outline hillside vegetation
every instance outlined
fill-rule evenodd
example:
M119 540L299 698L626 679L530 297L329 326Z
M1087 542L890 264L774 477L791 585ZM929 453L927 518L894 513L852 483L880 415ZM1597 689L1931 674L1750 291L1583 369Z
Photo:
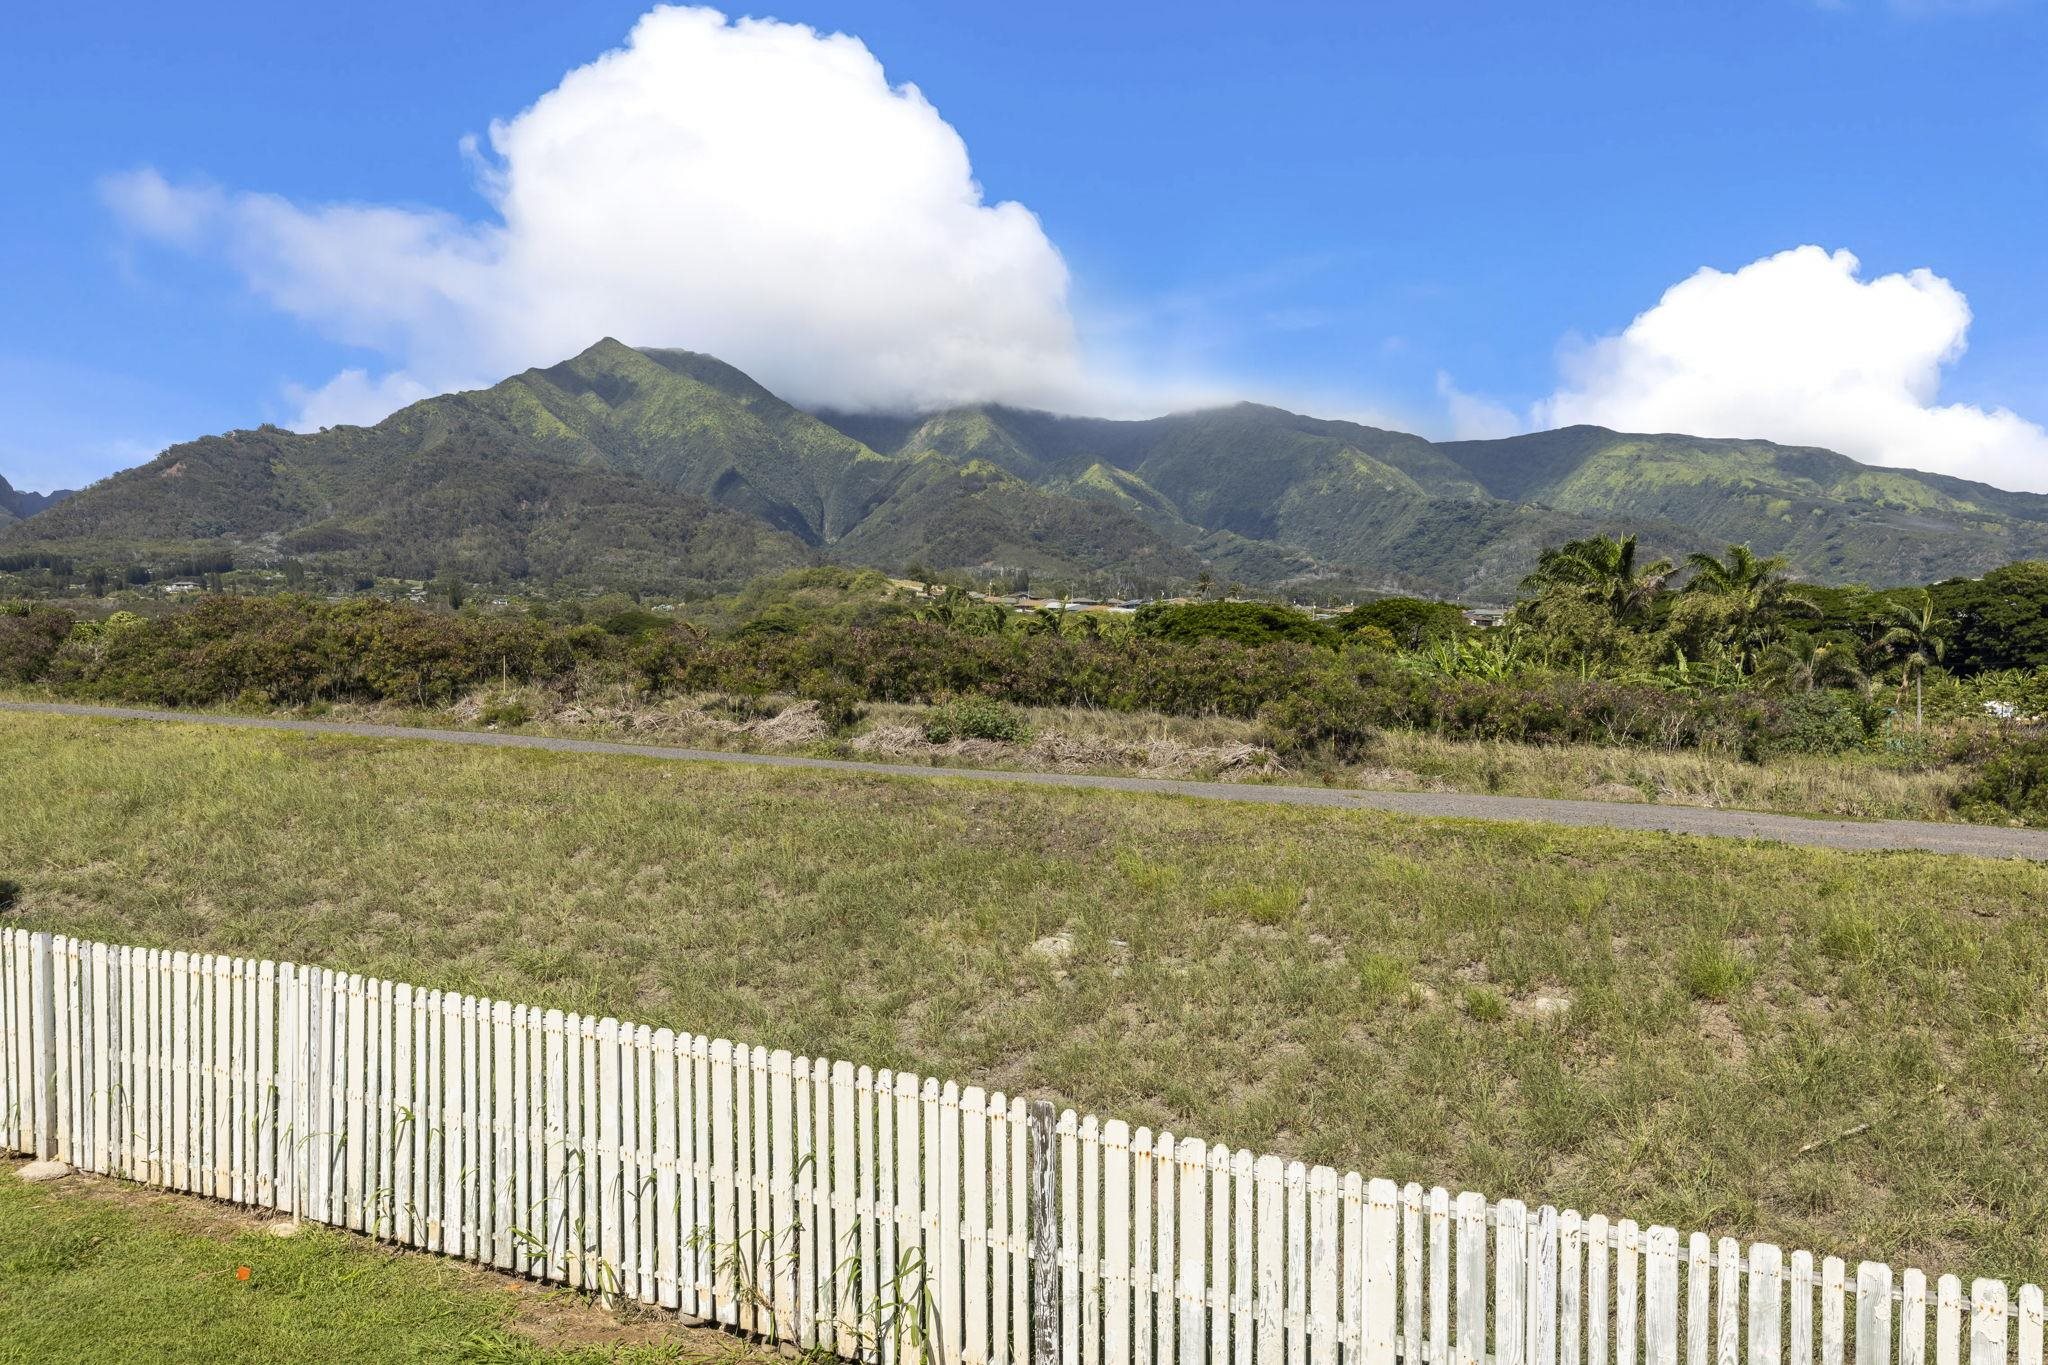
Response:
M0 684L78 699L191 707L379 708L425 721L634 732L671 742L868 752L909 759L1260 778L1285 772L1394 788L1443 784L1503 792L1759 805L1827 813L2048 823L2048 564L2015 563L1978 579L1886 591L1798 588L1777 561L1738 547L1696 557L1681 589L1668 561L1645 561L1634 541L1598 537L1546 550L1505 626L1475 631L1449 603L1385 598L1324 620L1278 604L1221 600L1149 605L1130 615L1017 609L958 590L896 585L871 571L807 568L688 609L651 610L622 595L463 606L460 583L438 604L207 592L175 607L85 613L57 603L0 604Z
M57 561L114 572L217 560L246 568L300 559L323 571L425 578L448 574L499 585L565 583L703 593L806 559L897 569L910 562L1131 596L1199 579L1331 596L1372 588L1504 600L1547 544L1637 533L1647 552L1680 556L1740 542L1784 557L1793 576L1820 583L1928 581L2048 553L2048 498L1902 470L1874 469L1825 450L1578 427L1494 441L1450 443L1248 403L1139 421L1075 418L987 405L909 416L802 412L717 358L682 350L638 350L607 338L572 359L479 390L425 399L375 425L299 434L271 427L180 444L55 506L0 494L0 564Z

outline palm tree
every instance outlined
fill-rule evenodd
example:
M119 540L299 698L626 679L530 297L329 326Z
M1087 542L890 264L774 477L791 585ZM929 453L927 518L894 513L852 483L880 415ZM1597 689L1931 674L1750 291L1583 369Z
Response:
M1687 563L1693 574L1685 591L1705 593L1728 603L1734 644L1743 665L1753 672L1777 634L1775 618L1791 610L1803 615L1820 615L1818 607L1791 591L1791 582L1784 572L1787 562L1784 556L1759 557L1746 545L1729 545L1724 559L1699 551L1688 556Z
M1925 670L1941 662L1945 654L1945 636L1950 624L1937 613L1930 593L1923 589L1917 607L1909 603L1887 602L1888 613L1893 623L1876 644L1881 651L1898 656L1902 669L1899 697L1901 702L1908 682L1914 687L1916 701L1916 732L1924 728L1924 706L1923 683Z
M1799 631L1767 646L1759 655L1756 675L1775 682L1790 690L1810 692L1823 687L1855 687L1865 679L1849 646Z
M1536 571L1524 580L1523 587L1542 593L1564 591L1604 606L1618 622L1642 612L1656 596L1675 569L1667 558L1637 565L1637 538L1632 534L1619 540L1601 534L1542 551Z

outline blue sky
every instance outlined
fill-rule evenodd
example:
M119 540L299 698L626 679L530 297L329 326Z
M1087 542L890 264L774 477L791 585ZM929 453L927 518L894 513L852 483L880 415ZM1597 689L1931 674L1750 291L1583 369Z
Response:
M701 24L658 54L651 37L622 83L587 82L495 149L488 134L632 33L646 5L500 3L488 4L37 8L17 16L0 67L11 110L0 132L0 201L0 476L34 489L85 482L191 436L237 426L366 418L413 394L562 358L609 329L628 341L715 349L804 400L871 403L993 397L1123 413L1242 394L1449 436L1581 420L1830 444L1862 457L2048 488L2048 17L2041 3L1606 5L923 5L794 1L753 13L858 38L893 83L914 83L930 111L859 85L813 102L827 49L798 35L741 50ZM962 142L986 202L962 208L941 130ZM672 109L668 93L743 71L726 106L709 94ZM494 177L541 227L503 233ZM803 159L823 129L865 130L822 162ZM572 155L558 151L565 124L593 140ZM690 160L730 136L732 156Z

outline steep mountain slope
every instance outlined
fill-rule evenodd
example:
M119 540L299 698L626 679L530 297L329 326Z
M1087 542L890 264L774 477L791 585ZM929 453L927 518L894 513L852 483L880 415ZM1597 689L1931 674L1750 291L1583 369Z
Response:
M1143 521L1112 505L1040 490L986 460L954 461L921 460L890 498L834 547L837 554L855 562L892 566L918 561L937 566L997 565L1057 576L1081 566L1108 573L1134 591L1188 581L1202 571L1205 558L1154 533Z
M918 420L823 414L839 428L902 454L926 452L989 462L1048 491L1121 508L1209 565L1221 577L1259 584L1330 579L1380 586L1487 595L1510 590L1543 545L1620 526L1609 518L1526 507L1490 496L1474 475L1424 439L1347 422L1320 420L1250 403L1135 422L1061 417L998 407L955 409ZM1683 549L1702 548L1709 539L1662 526Z
M1785 554L1803 575L1821 581L1915 582L1956 574L1974 574L2013 560L2048 555L2048 496L2010 492L1945 476L1869 466L1824 449L1676 435L1628 435L1582 426L1495 441L1450 443L1439 446L1495 496L1578 516L1667 528L1650 540L1671 540L1670 527L1719 543L1747 542L1760 553Z
M343 428L309 437L271 427L186 443L0 534L6 546L36 546L113 562L230 557L239 562L273 562L288 555L347 569L421 578L448 570L477 578L616 583L689 589L803 564L809 555L802 543L749 516L618 473L502 454L495 435L457 422L436 426L432 442L407 451L370 429Z
M1493 441L1451 443L1249 403L1140 421L1076 418L988 405L906 416L800 411L721 360L684 350L639 350L606 338L574 358L479 390L422 400L376 425L298 434L270 428L189 442L55 506L0 494L0 548L31 547L107 561L193 556L271 563L287 554L378 571L686 586L727 582L813 557L876 565L1022 569L1048 580L1082 578L1138 590L1210 575L1249 584L1417 590L1493 601L1510 595L1543 546L1598 532L1640 534L1653 552L1676 555L1740 542L1788 556L1796 574L1820 581L1918 582L2048 553L2048 499L1910 471L1871 468L1826 450L1577 427Z

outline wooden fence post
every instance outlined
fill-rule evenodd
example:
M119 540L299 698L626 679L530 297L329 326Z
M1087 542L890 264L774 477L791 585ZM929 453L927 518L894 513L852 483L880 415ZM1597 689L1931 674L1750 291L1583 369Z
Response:
M1059 1220L1056 1192L1056 1119L1053 1104L1042 1100L1031 1103L1029 1115L1029 1222L1032 1253L1031 1318L1031 1365L1057 1365L1059 1352L1059 1268L1057 1243Z

